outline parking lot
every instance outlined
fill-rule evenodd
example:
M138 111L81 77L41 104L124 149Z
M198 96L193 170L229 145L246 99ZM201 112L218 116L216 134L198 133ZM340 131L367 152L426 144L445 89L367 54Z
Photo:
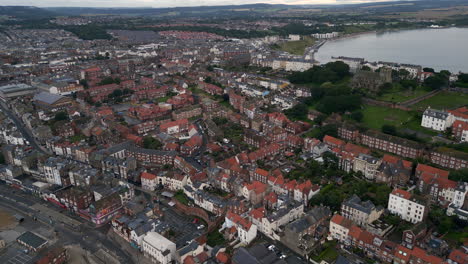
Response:
M32 258L32 257L21 250L18 250L16 255L9 259L7 263L10 264L24 264L33 263Z
M167 208L164 213L165 213L164 218L165 222L168 223L172 230L176 232L175 238L177 247L179 247L187 244L187 242L192 240L198 237L205 231L206 227L203 229L196 229L201 223L197 224L193 223L193 218L188 216L183 216L174 211L174 209L170 207L163 207Z

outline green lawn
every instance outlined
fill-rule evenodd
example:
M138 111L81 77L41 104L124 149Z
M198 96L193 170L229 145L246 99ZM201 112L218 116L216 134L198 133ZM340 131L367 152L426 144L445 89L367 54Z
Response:
M403 124L401 123L411 120L412 114L409 112L398 109L393 109L385 107L375 106L366 105L362 111L363 115L362 123L367 127L373 129L380 130L382 126L386 124L396 126L394 127L399 127Z
M413 91L400 91L399 89L395 89L386 93L381 96L377 98L378 100L392 102L397 103L406 101L423 95L428 93L429 92L421 88Z
M178 200L181 203L185 205L188 205L189 201L186 195L182 192L177 192L174 196L174 198Z
M304 55L305 49L310 46L312 46L315 42L314 38L308 37L304 37L304 39L303 40L295 41L290 41L282 43L279 44L274 47L279 50L280 50L296 55Z
M454 246L458 246L466 241L468 241L468 227L464 228L463 232L458 232L452 231L446 234L444 237L449 243L450 244Z
M417 110L425 110L429 106L435 109L450 109L460 107L464 105L468 104L468 94L457 93L449 92L442 92L432 97L422 101L412 106L412 109Z
M317 256L313 256L312 259L318 262L322 261L323 260L329 263L331 263L336 260L339 254L335 248L336 246L336 242L332 241L334 242L329 242L325 243L325 247L327 247Z

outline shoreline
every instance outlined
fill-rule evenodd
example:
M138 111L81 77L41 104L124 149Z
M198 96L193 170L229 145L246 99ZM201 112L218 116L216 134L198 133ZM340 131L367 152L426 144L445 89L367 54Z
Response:
M468 26L463 27L457 26L447 26L445 27L432 28L428 27L417 27L397 29L381 30L373 30L354 33L351 34L341 35L335 38L330 39L326 39L324 43L317 48L314 53L313 60L320 65L327 63L328 62L316 60L315 56L323 46L329 42L334 42L342 40L345 40L358 37L363 35L372 34L387 33L391 33L403 31L407 31L427 29L427 30L434 29L434 30L439 29L447 29L454 28L467 29ZM397 62L391 62L398 64L413 64L418 65L422 67L430 67L426 65L426 66L413 63ZM462 72L461 73L465 72L459 69L455 71L450 70L454 73ZM365 61L370 62L366 57L362 57ZM332 57L337 57L341 55L332 55ZM374 61L377 62L379 61Z

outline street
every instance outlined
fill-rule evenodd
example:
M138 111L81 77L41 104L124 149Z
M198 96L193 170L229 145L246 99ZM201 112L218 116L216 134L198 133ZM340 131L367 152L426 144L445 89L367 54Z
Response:
M8 116L8 118L14 122L19 131L22 135L29 143L31 146L40 152L46 154L50 154L47 150L38 143L37 142L32 133L15 114L12 112L4 102L0 101L0 109L4 114Z
M10 188L4 184L0 184L0 206L8 208L15 211L20 214L30 217L36 217L39 222L52 228L56 231L59 238L58 244L63 245L78 244L84 249L94 253L101 249L115 254L121 263L135 263L133 257L122 250L118 243L109 239L106 235L111 225L106 225L99 228L94 227L77 217L68 216L59 212L64 209L49 204L34 196L21 193L21 191ZM49 208L45 210L37 210L37 208Z

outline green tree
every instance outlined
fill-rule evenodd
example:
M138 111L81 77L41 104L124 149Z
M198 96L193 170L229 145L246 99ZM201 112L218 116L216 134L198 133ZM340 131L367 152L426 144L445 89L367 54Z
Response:
M147 149L160 149L163 145L160 141L150 136L145 136L143 140L143 147Z
M55 115L54 120L57 121L61 121L66 120L68 119L68 115L67 112L61 111L59 113L58 111Z
M393 135L397 135L397 131L396 127L391 125L386 124L382 126L381 131L386 134Z

